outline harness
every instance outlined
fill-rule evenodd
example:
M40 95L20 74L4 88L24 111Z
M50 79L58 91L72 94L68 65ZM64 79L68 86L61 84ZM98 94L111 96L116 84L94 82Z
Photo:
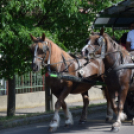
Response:
M42 42L43 46L43 51L45 55L43 58L37 56L37 51L39 46L37 45L39 44L36 44L34 52L34 55L33 62L35 62L36 58L42 60L42 65L45 67L47 67L48 72L51 72L50 65L59 64L64 63L65 67L65 69L61 72L68 72L68 67L67 62L70 62L76 60L77 64L78 64L78 68L75 70L74 71L78 70L82 68L88 64L89 63L89 59L87 58L85 58L87 62L82 65L81 64L79 60L80 59L83 57L78 58L80 57L73 56L74 59L68 60L67 61L63 55L62 53L62 61L60 62L50 64L52 63L50 63L51 55L51 45L50 41L49 43L46 41L44 41ZM47 64L44 63L46 62L44 62L46 58L46 54L48 50L49 52L49 56L47 62ZM50 47L47 46L50 45Z
M34 53L34 57L33 61L34 63L37 57L38 59L42 60L42 64L45 68L47 66L48 71L45 75L46 77L48 76L52 77L56 77L60 79L70 80L75 82L79 82L98 85L104 85L104 83L99 81L89 80L91 79L82 78L71 75L66 74L61 72L51 73L50 65L58 64L60 63L64 63L65 67L64 71L68 72L66 71L68 71L68 66L67 62L74 61L75 59L78 65L78 68L75 70L73 71L79 70L83 67L87 65L89 63L89 59L88 58L84 59L86 60L86 64L85 62L82 66L79 60L80 58L75 56L75 58L70 60L66 60L62 54L62 59L63 61L51 64L50 62L51 54L51 43L49 43L45 41L41 42L43 43L43 51L45 55L43 58L37 56L38 44L36 44ZM47 64L45 64L45 60L47 55L47 51L49 51L49 56L47 62Z
M97 40L97 41L99 45L100 46L96 49L92 46L90 41L89 40L88 45L94 50L91 52L89 52L89 55L93 54L92 55L96 58L100 58L100 56L103 60L105 57L106 49L106 45L105 40L101 35ZM96 52L101 48L99 47L103 47L101 49L101 55L97 56L96 56L95 52Z
M105 40L101 35L97 40L97 41L99 45L98 49L93 48L95 49L91 52L89 53L94 55L94 58L99 58L104 59L105 57L106 56L112 53L117 53L118 52L119 53L118 58L120 55L120 62L121 60L120 64L122 65L124 63L123 59L123 55L120 49L120 46L119 46L117 51L111 52L107 52L106 54L106 48L107 50L106 46L107 47ZM115 62L114 65L106 70L105 73L106 74L110 73L111 71L115 71L119 70L116 64L118 63L116 62ZM101 46L101 54L98 56L95 55L95 54L100 48ZM90 43L87 45L92 46ZM116 58L115 60L116 61Z
M64 62L65 67L64 71L67 72L68 72L68 66L64 57L62 53L63 64Z

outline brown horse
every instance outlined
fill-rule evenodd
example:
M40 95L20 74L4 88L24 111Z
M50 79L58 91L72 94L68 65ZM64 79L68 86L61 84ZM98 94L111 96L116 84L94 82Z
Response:
M88 64L85 58L79 59L79 65L77 60L69 55L68 53L64 51L58 46L50 40L44 36L46 35L44 33L41 38L36 38L31 35L31 39L35 43L31 45L31 49L34 55L32 67L33 72L34 71L38 71L41 69L42 65L45 65L50 64L50 70L58 72L62 72L66 71L68 74L79 77L80 75L85 78L90 78L90 76L92 76L97 75L91 79L96 80L100 78L99 76L104 73L104 65L101 59L91 59ZM89 102L88 91L93 85L94 84L88 83L82 83L74 82L66 80L60 80L56 78L46 78L49 83L50 81L51 90L53 94L57 97L57 101L55 105L55 111L54 115L50 124L50 129L52 132L56 128L58 127L60 118L58 113L60 108L62 107L66 117L65 124L69 125L73 124L73 121L72 116L64 100L69 94L69 93L74 94L79 94L79 92L82 96L84 104L80 121L86 121L87 119L87 110ZM111 115L111 111L108 111L108 115Z
M94 56L99 55L102 57L105 65L105 69L106 73L105 82L107 86L109 93L110 101L112 105L112 107L114 111L117 116L116 122L112 125L112 131L119 131L119 129L121 125L121 120L125 120L126 116L123 112L124 104L128 91L132 90L134 89L133 76L134 69L130 69L126 68L126 69L117 70L117 68L121 65L123 65L133 63L132 56L134 53L132 52L130 53L121 46L116 43L108 34L104 33L104 30L101 30L100 33L92 33L89 39L88 45L90 52L88 52L94 54ZM115 92L118 92L119 96L118 101L119 99L119 103L120 104L116 105L114 100Z

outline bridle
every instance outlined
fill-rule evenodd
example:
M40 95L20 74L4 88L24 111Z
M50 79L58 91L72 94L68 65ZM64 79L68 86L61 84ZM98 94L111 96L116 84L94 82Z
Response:
M91 45L91 42L89 41L87 45L90 46L94 50L91 52L90 50L88 54L90 59L90 55L93 55L93 58L100 58L101 57L103 59L105 58L105 54L106 54L106 42L105 42L105 39L101 36L97 39L97 42L99 44L99 47L97 49L95 49L96 48ZM95 53L101 48L101 55L98 56L97 57ZM102 47L102 48L101 47Z
M121 66L115 67L116 63L117 62L115 62L113 66L107 70L105 71L108 73L112 71L112 70L115 71L119 70L119 68L123 68L124 67L123 63L124 63L123 59L123 55L120 49L112 52L107 52L106 54L106 47L107 45L105 39L101 36L97 39L98 45L99 43L99 49L98 47L96 50L94 46L94 51L90 52L94 54L94 57L92 58L100 58L104 59L107 55L114 53L119 53L120 55L121 62ZM100 53L99 57L96 57L95 53L100 49L101 46L101 55ZM93 47L90 43L88 45ZM116 61L116 59L114 60Z
M48 71L52 72L51 71L50 68L50 64L51 52L51 45L50 41L49 43L46 41L44 41L42 42L43 46L43 51L45 55L43 58L37 56L37 52L39 45L38 47L38 42L35 47L33 59L33 64L37 58L38 59L43 60L41 62L44 67L46 66L45 61L47 53L48 50L49 52L49 57L47 61L47 66L48 64L47 68L48 66ZM50 45L50 47L48 47L48 44Z

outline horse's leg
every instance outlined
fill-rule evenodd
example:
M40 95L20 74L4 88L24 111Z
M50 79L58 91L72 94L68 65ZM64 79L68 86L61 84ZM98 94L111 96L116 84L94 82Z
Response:
M103 87L105 96L106 96L107 104L107 109L106 122L111 121L113 118L113 109L112 108L110 99L107 87Z
M87 116L88 110L89 100L88 91L85 92L81 94L83 99L83 105L82 114L80 119L80 123L85 123L87 120Z
M49 131L51 131L52 132L56 130L59 125L60 121L60 117L58 113L59 109L57 111L56 109L56 105L57 101L55 104L55 112L53 117L50 123L49 128L50 126ZM59 95L53 93L57 98L58 100Z
M128 89L127 91L127 89L128 85L127 87L121 90L119 96L119 103L115 110L116 115L117 113L117 117L116 121L112 126L112 131L116 131L115 132L119 131L119 130L121 126L121 121L125 120L127 118L126 114L123 113L123 110L125 101L127 94Z
M71 113L65 101L63 101L62 106L63 110L65 114L65 126L68 126L73 125L73 118Z
M64 100L69 93L70 93L70 89L66 87L66 89L65 87L63 91L62 91L60 95L57 96L59 96L57 102L55 104L55 110L54 115L51 121L49 127L51 128L49 129L51 132L56 130L59 125L60 119L59 113L58 113L60 108L62 108L60 107L64 105Z

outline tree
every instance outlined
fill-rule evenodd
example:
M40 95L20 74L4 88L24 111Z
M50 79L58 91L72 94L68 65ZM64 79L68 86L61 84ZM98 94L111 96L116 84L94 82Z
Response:
M0 78L4 78L6 79L13 80L15 73L21 75L25 73L30 70L30 65L26 62L27 58L31 59L31 55L29 52L28 47L31 43L30 36L29 38L29 33L31 33L35 36L40 36L44 32L48 38L52 40L65 50L67 51L70 50L75 51L77 47L77 49L81 49L85 43L85 39L88 37L89 33L88 29L94 19L97 12L107 7L113 5L111 4L116 3L122 0L115 0L111 1L107 0L53 0L1 0L0 3L0 52L3 56L0 60Z
M0 7L1 7L0 12L0 51L3 55L3 57L0 61L1 64L0 69L0 77L8 78L13 76L14 72L15 73L23 74L30 69L25 66L26 55L28 55L28 46L31 42L29 35L30 32L36 36L40 36L44 32L46 33L47 37L51 39L64 49L67 50L75 50L76 48L80 49L85 43L85 39L88 37L89 33L88 29L94 19L97 12L111 5L116 2L120 1L122 0L112 0L114 1L104 0L99 1L97 0L40 0L1 0Z

